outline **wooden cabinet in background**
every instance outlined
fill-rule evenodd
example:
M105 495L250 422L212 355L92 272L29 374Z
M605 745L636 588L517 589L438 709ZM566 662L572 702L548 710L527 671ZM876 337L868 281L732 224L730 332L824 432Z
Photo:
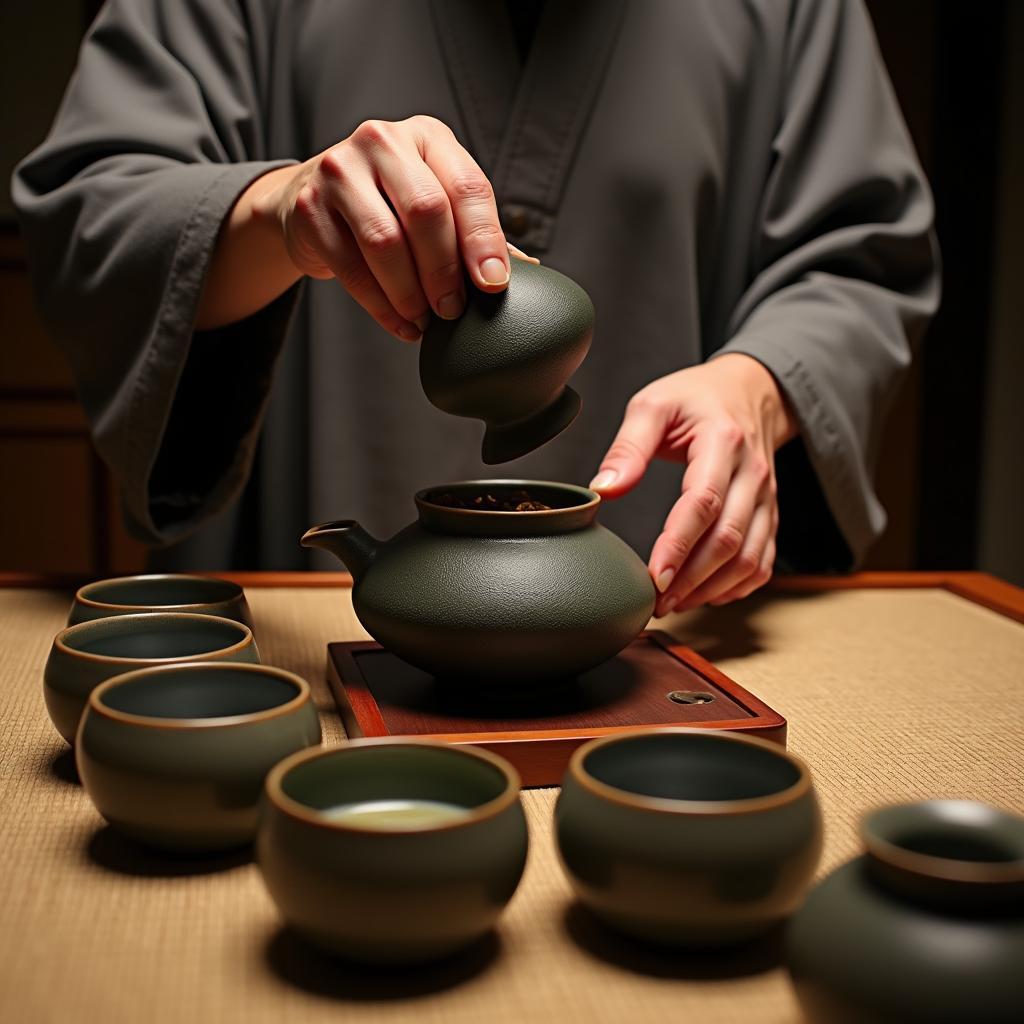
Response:
M20 241L10 227L0 233L0 482L0 570L103 576L141 571L145 563L145 548L125 533L117 507L116 490L110 474L93 450L86 420L75 396L71 377L64 359L49 340L36 315Z

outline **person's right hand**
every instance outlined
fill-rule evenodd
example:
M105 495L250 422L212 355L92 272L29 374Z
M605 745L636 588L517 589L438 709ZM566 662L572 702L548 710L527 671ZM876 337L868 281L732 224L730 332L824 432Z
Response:
M417 341L428 323L431 310L447 320L460 316L465 303L464 268L477 289L500 292L509 281L509 256L489 180L445 123L428 116L415 116L401 122L365 121L349 137L300 165L279 169L267 176L253 203L258 218L277 217L290 260L299 272L320 279L335 277L381 326L403 341Z

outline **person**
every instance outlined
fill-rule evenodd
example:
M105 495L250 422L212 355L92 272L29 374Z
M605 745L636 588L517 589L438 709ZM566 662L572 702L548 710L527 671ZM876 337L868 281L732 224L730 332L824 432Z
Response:
M781 568L842 571L857 563L885 525L870 479L885 416L939 293L932 204L860 0L754 0L713 3L607 0L434 0L430 3L108 0L89 32L50 136L18 167L12 187L44 317L71 360L99 451L119 477L127 518L162 568L310 566L296 539L310 522L346 516L384 534L412 519L411 493L424 486L489 475L478 461L480 427L433 410L418 385L415 342L431 316L457 317L468 288L505 288L512 244L583 284L598 310L595 343L572 383L585 402L579 420L559 438L503 469L503 476L587 482L608 499L601 520L650 557L660 613L744 597Z

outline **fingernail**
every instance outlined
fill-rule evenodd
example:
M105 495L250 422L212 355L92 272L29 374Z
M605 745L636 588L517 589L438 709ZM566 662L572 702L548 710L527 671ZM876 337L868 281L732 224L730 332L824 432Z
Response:
M665 601L662 607L659 617L663 617L670 614L675 610L678 603L678 597L675 595L670 595Z
M676 574L676 570L671 568L665 568L656 578L656 587L660 593L664 593L671 584ZM673 607L676 602L677 598L673 602Z
M397 327L397 334L404 340L411 342L415 342L421 339L422 332L417 326L411 323L403 323Z
M438 314L444 319L451 320L458 318L461 314L463 310L463 298L459 292L454 292L446 295L439 299L437 305Z
M420 330L421 335L426 330L430 322L430 314L425 314L414 321L416 325Z
M510 275L508 269L503 261L495 257L491 257L482 261L480 265L480 273L483 280L486 284L493 285L503 285L508 283Z
M618 473L612 470L606 470L599 473L590 483L590 489L599 490L607 488L613 485L618 478Z

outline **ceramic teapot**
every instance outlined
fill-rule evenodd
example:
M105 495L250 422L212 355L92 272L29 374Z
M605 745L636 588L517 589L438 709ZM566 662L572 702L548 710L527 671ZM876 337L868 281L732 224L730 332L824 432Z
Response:
M467 284L467 305L461 317L453 321L434 318L423 335L420 348L420 378L430 403L451 414L483 420L486 424L481 457L486 464L506 462L530 452L563 431L576 417L582 405L578 394L565 384L588 353L594 325L594 308L587 293L576 283L554 270L512 258L510 283L504 293L486 294Z
M935 800L883 808L868 814L861 826L866 853L834 871L811 894L789 924L786 959L800 1003L809 1021L824 1024L915 1024L920 1021L970 1024L1020 1021L1024 999L1024 818L968 800Z
M399 657L437 676L514 681L571 676L613 657L640 633L652 615L656 593L645 565L626 543L596 522L600 496L585 488L560 483L508 480L464 482L426 489L414 495L419 519L385 542L375 539L355 521L344 520L313 527L301 539L303 546L325 548L342 560L354 576L353 603L359 620L370 635Z

